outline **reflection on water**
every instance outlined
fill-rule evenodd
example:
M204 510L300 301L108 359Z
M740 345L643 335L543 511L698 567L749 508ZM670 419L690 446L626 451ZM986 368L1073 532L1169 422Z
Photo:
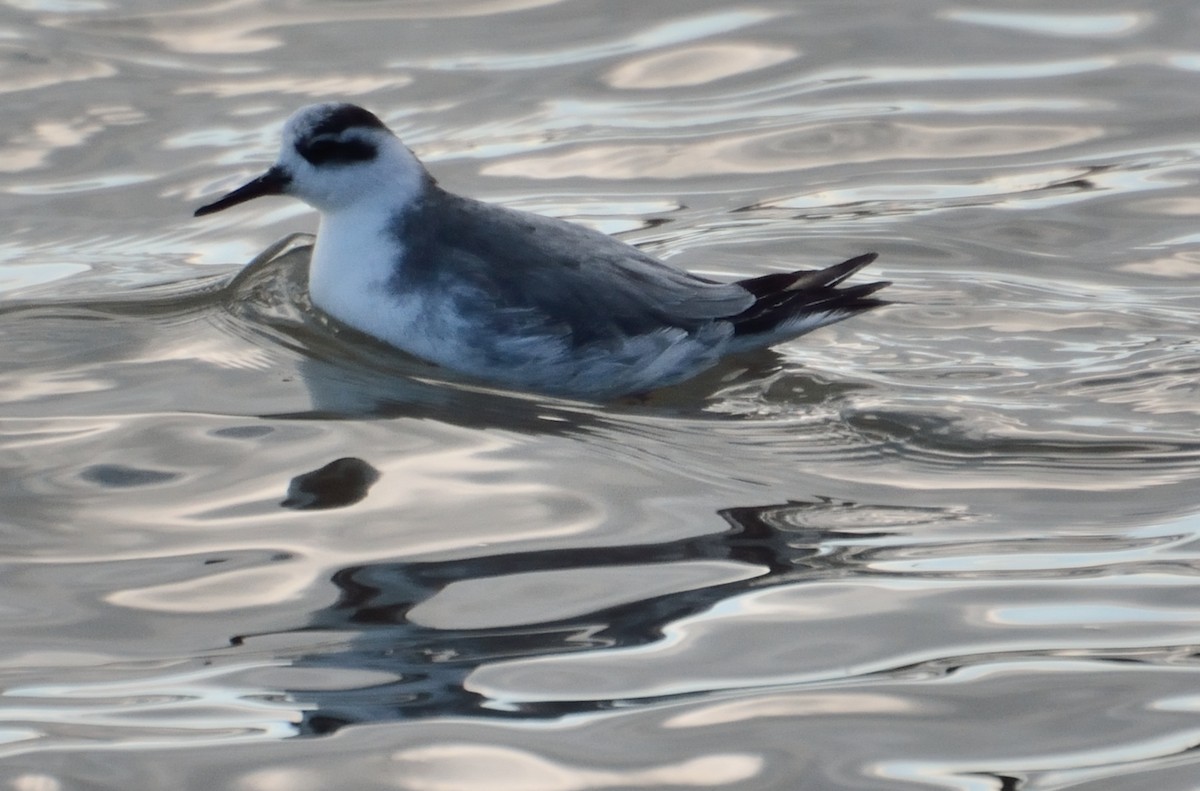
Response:
M0 197L8 230L0 245L0 756L0 789L272 789L358 786L429 791L707 787L757 789L1194 789L1196 776L1198 391L1197 7L1179 0L1142 8L1070 1L1042 10L1016 5L754 3L630 4L520 0L323 4L29 1L0 9L5 124L0 129ZM312 213L284 200L201 224L189 220L199 200L256 173L274 156L280 122L300 104L347 98L381 113L449 189L590 224L721 280L825 263L876 249L895 305L720 367L641 401L595 406L485 388L373 343L311 310L305 289Z
M499 553L441 561L376 563L339 569L331 578L340 593L335 605L318 613L298 631L333 634L333 645L319 654L296 658L293 668L374 671L370 685L360 688L289 692L305 709L300 733L326 733L348 724L427 716L487 714L491 716L554 717L631 705L631 700L495 700L472 690L466 680L478 666L520 658L632 648L662 641L670 627L741 593L821 577L844 563L837 552L822 552L822 543L849 537L882 537L892 510L828 502L797 502L722 510L729 531L663 543ZM934 512L906 513L896 512L907 526L941 518ZM855 523L853 534L806 525L842 520ZM251 647L265 635L238 635L233 642ZM356 635L343 645L337 635ZM660 702L670 696L657 696L642 703Z

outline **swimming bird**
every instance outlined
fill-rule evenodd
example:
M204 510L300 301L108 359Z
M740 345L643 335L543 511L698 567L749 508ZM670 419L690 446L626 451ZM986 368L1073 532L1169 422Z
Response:
M320 212L320 223L308 273L311 303L334 319L422 359L480 380L511 388L597 401L642 393L689 379L726 355L771 346L885 303L871 295L889 283L875 282L838 288L845 280L877 258L870 252L824 269L774 273L723 283L685 271L598 231L569 222L460 196L442 189L416 157L374 113L349 103L320 103L301 108L286 121L278 160L261 176L194 212L204 216L264 195L294 196Z

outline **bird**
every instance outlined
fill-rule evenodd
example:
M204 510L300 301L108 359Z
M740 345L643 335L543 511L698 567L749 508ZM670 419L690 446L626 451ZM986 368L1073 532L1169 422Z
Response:
M769 347L887 303L872 294L891 283L881 281L838 287L878 257L868 252L824 269L775 272L723 283L679 268L604 233L585 226L455 194L442 188L408 147L373 113L352 103L324 102L300 108L285 121L278 158L263 174L194 212L198 218L262 196L294 196L320 213L319 226L309 265L308 289L312 305L337 321L416 357L485 384L553 396L598 401L637 396L690 379L728 355Z

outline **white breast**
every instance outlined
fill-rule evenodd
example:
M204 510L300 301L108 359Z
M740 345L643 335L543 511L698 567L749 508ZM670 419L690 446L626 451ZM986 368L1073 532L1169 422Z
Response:
M386 284L403 252L396 241L386 235L386 219L383 215L369 216L357 212L323 215L310 265L309 288L313 303L322 310L346 324L373 335L379 335L383 328L381 321L386 305Z
M392 231L394 212L347 211L323 215L310 265L309 288L313 305L342 323L428 361L457 368L462 367L463 345L463 320L455 313L449 295L430 290L411 292L398 291L398 273L404 264L405 247Z

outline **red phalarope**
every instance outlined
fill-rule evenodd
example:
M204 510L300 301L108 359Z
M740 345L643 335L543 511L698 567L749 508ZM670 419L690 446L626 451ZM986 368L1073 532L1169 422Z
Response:
M691 378L728 354L771 346L885 303L871 296L887 282L837 287L877 257L870 252L822 270L773 273L732 282L718 282L681 270L600 232L571 223L454 195L442 189L408 148L374 114L351 104L327 103L303 107L286 122L279 159L265 174L196 211L198 217L265 195L291 195L318 210L322 217L310 265L309 287L313 304L339 321L420 358L491 383L569 397L603 399L644 392Z

